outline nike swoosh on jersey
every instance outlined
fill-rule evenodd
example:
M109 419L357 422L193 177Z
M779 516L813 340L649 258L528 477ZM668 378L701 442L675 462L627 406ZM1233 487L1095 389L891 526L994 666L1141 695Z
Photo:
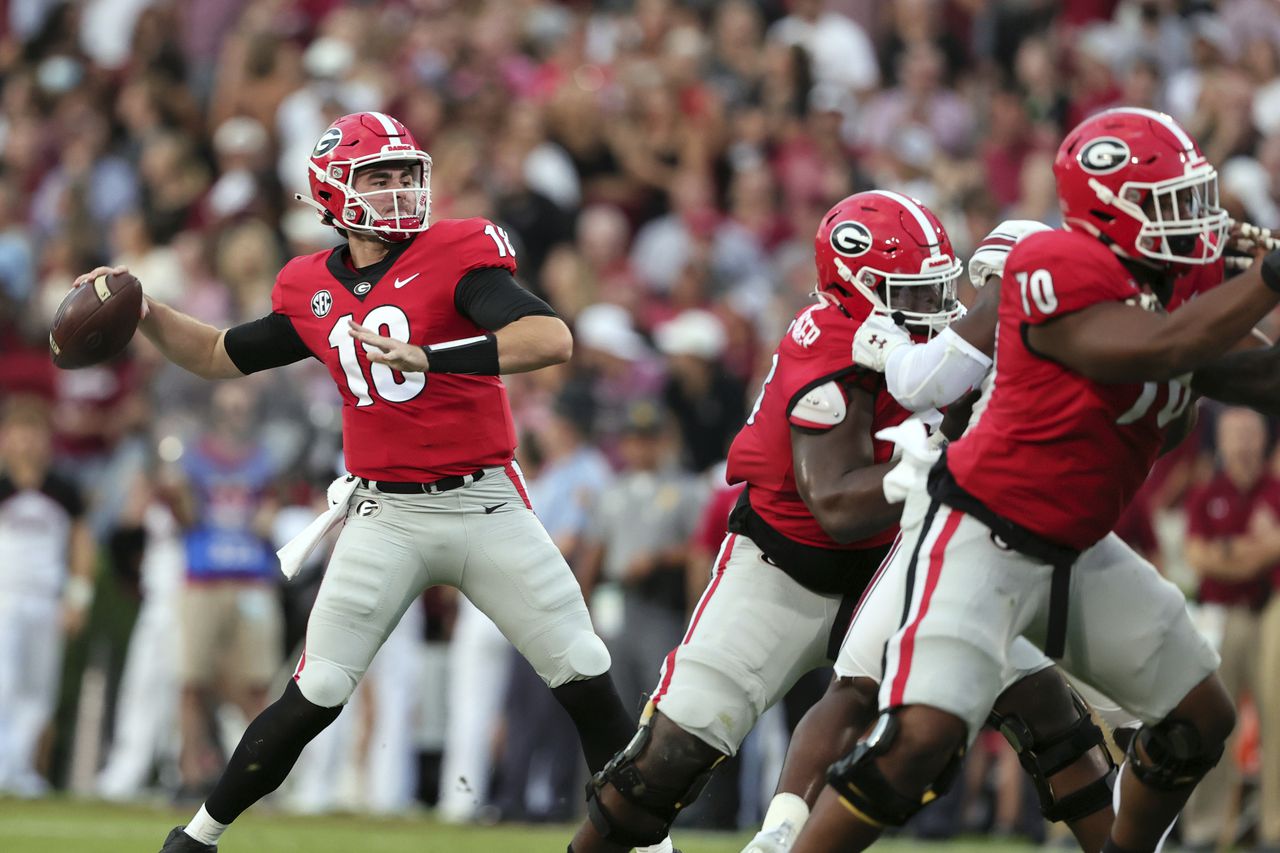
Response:
M506 501L493 506L484 506L483 508L485 514L491 514L498 509L506 505Z
M394 282L394 288L399 289L406 285L418 277L422 273L416 273L401 280L398 276Z

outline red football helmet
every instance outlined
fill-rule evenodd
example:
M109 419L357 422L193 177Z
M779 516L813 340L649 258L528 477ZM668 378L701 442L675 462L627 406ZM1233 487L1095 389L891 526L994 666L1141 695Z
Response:
M853 194L835 205L823 218L814 240L819 290L838 300L855 319L862 320L874 313L884 314L912 331L929 336L950 324L965 312L957 297L957 282L964 266L955 255L945 230L936 216L916 200L895 192L876 190Z
M1216 261L1223 251L1229 216L1219 205L1217 173L1188 133L1166 114L1139 108L1115 108L1086 119L1066 136L1053 163L1065 226L1095 235L1121 256L1136 260L1148 259L1169 264L1203 265Z
M343 116L330 125L316 144L309 161L310 199L298 196L318 209L322 221L336 228L375 235L386 242L401 242L429 227L431 157L422 150L402 123L380 112L363 112ZM360 193L354 188L356 173L374 164L413 163L415 174L410 186L392 184Z

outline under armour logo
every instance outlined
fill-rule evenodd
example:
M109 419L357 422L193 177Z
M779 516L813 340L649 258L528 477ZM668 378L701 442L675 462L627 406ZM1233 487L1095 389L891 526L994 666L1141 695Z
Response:
M883 349L887 342L887 340L878 335L874 334L868 339L868 345Z

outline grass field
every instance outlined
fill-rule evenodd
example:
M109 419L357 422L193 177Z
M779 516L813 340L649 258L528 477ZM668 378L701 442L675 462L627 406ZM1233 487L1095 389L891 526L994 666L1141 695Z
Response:
M318 818L288 817L251 812L238 822L220 847L220 853L507 853L564 853L572 828L565 826L507 826L491 828L445 826L426 818L374 819L338 816ZM0 850L4 853L155 853L170 828L188 818L189 812L56 799L30 802L0 799ZM1035 847L976 839L972 841L925 845L920 842L895 841L879 844L875 849L902 853L924 847L940 853L1022 853ZM675 838L685 853L738 853L749 836L682 832Z

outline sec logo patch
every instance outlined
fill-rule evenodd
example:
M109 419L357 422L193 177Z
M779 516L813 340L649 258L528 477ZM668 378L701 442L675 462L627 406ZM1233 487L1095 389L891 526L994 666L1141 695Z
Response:
M376 516L380 513L381 507L380 503L376 500L372 499L364 499L357 504L354 510L354 514L359 517L367 518Z
M333 306L333 301L331 293L327 290L321 290L313 295L311 302L311 309L317 318L323 318L329 314Z

